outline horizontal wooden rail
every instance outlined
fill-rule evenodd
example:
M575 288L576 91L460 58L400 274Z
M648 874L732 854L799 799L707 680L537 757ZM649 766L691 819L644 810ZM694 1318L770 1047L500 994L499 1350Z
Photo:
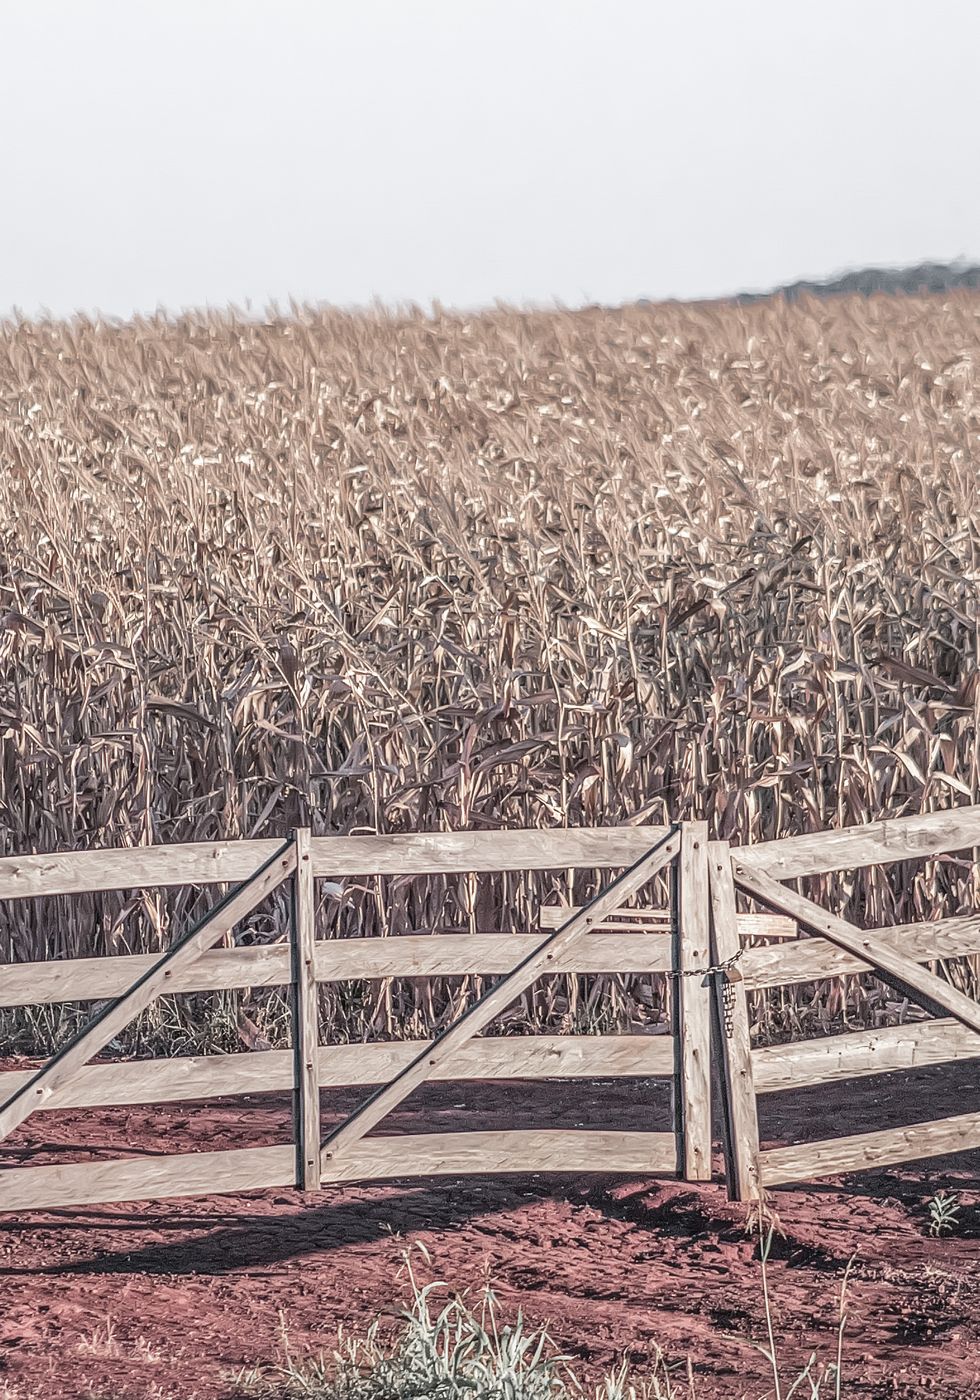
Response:
M980 1056L980 1037L951 1017L866 1031L860 1031L759 1048L752 1052L753 1076L756 1091L777 1091L897 1071L904 1071Z
M669 910L661 909L625 908L615 912L602 921L601 931L621 931L641 932L647 929L656 932L670 933L672 928L672 916ZM559 928L572 917L580 913L584 906L549 905L540 907L539 918L540 928L550 930Z
M795 921L783 915L746 913L737 915L737 925L739 936L744 939L760 937L783 939L796 938L798 931ZM669 910L624 909L602 922L602 931L639 931L641 925L648 925L652 931L671 932L671 915ZM557 928L580 909L576 906L543 906L540 911L540 924L543 929Z
M75 894L153 886L175 886L218 883L237 883L250 879L282 843L274 840L193 843L34 855L0 857L0 900L63 894Z
M733 849L733 855L746 865L780 880L907 860L921 859L980 846L980 804L951 810L876 822L865 825L786 838Z
M323 1183L443 1175L485 1175L511 1172L676 1174L678 1167L676 1141L672 1133L558 1129L413 1135L367 1138L355 1144L325 1171ZM0 1170L0 1212L44 1210L101 1203L159 1199L221 1192L234 1193L294 1184L296 1171L295 1148L290 1145Z
M374 1137L363 1138L347 1147L343 1154L329 1160L324 1170L324 1181L350 1181L434 1175L481 1175L513 1172L590 1173L618 1172L675 1174L678 1170L677 1140L672 1132L554 1129L534 1129Z
M765 1186L773 1186L845 1172L874 1169L878 1166L962 1152L980 1147L980 1111L939 1120L834 1139L771 1149L761 1153L762 1180Z
M393 976L414 977L508 973L542 944L541 935L511 934L465 934L457 935L427 935L381 938L324 940L316 944L316 975L320 982ZM584 934L578 943L557 951L547 968L548 975L567 972L595 973L662 972L671 968L670 950L663 940L648 934L606 934L597 931Z
M639 826L313 838L311 848L315 875L336 877L351 876L485 872L573 868L603 869L630 865L668 832L665 826ZM278 847L276 840L245 840L233 842L194 843L0 858L0 900L159 886L177 886L240 881L250 878Z
M538 934L439 934L380 938L319 940L316 945L316 976L321 981L507 973L541 942ZM118 995L154 964L155 954L11 964L0 969L0 1007L107 999ZM868 964L818 938L807 938L775 946L747 948L740 963L748 987L753 990L868 971ZM284 945L209 950L190 968L176 976L167 991L181 993L289 984L291 977L289 949ZM588 934L574 949L556 959L555 971L589 973L665 972L670 967L670 954L664 940L650 933L596 933ZM980 915L967 915L929 923L902 925L874 930L874 936L921 962L958 958L980 952Z
M315 874L322 876L412 875L574 868L604 869L628 866L667 833L664 825L314 838L311 843ZM0 857L0 900L159 886L178 886L241 881L250 878L278 846L274 840L242 840ZM755 868L780 879L929 856L980 846L980 805L738 847L738 857Z
M748 989L755 990L870 971L870 964L819 937L803 939L779 946L747 948L740 964ZM867 930L878 941L920 963L964 957L980 952L980 915L973 914L925 923L916 923Z
M423 977L507 973L540 944L541 935L511 934L401 935L383 938L319 940L315 945L316 978L321 982L394 977ZM156 962L155 954L16 964L0 969L0 1006L7 1006L107 999L121 993ZM175 975L167 988L168 994L289 984L292 976L288 946L269 945L261 947L218 949L202 954L193 966ZM557 956L549 972L616 973L664 971L670 966L670 950L658 939L646 934L605 934L598 932L585 935L581 944Z
M332 981L404 976L467 975L476 972L490 975L507 972L541 940L534 934L460 934L319 940L316 947L318 981ZM0 969L0 1007L106 999L117 995L154 964L154 955L123 956L11 964ZM869 964L817 938L808 938L777 946L747 948L741 964L748 988L755 990L867 971ZM289 984L291 976L288 949L284 944L208 951L193 967L175 977L167 991L181 993ZM598 973L663 972L669 968L669 954L656 937L648 934L610 934L596 931L554 970ZM980 952L980 915L966 915L930 923L902 925L874 930L875 936L920 962L958 958Z
M153 966L159 955L141 954L12 964L0 967L0 1007L53 1004L58 1002L100 1000L116 997ZM289 947L280 944L240 948L208 950L192 966L176 974L168 986L168 993L185 993L289 984L291 977Z
M0 1212L17 1212L126 1201L163 1199L182 1196L207 1195L219 1190L224 1194L295 1185L296 1173L296 1147L290 1145L49 1165L0 1169Z
M70 1108L172 1102L292 1090L294 1086L292 1052L283 1050L117 1062L87 1066L66 1086L43 1104L41 1111ZM671 1036L624 1035L620 1036L525 1036L481 1038L469 1043L452 1063L435 1073L436 1080L550 1079L671 1076L673 1072L674 1049ZM318 1074L321 1089L380 1084L410 1063L425 1046L424 1040L319 1047ZM0 1102L28 1081L33 1071L0 1072Z
M605 869L629 866L668 834L668 826L639 826L443 833L361 837L320 837L312 841L315 874L324 876L415 875L580 868Z

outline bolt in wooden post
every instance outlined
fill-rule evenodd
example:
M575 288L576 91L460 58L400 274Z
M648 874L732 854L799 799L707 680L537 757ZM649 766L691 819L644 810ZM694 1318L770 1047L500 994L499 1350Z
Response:
M681 1170L685 1180L704 1181L711 1179L711 1002L707 976L695 972L710 964L710 932L707 823L686 821L682 826L677 879L677 911L674 968L680 975L675 980L675 1030L677 1049L676 1127L681 1135Z
M762 1193L761 1184L757 1101L754 1087L748 1011L745 984L737 974L733 982L722 972L714 976L715 1020L719 1049L718 1057L726 1135L726 1169L729 1197L734 1200L747 1201L760 1199ZM711 842L709 848L712 962L721 964L736 956L740 948L730 850L728 842Z
M314 962L315 950L315 888L309 828L297 828L294 835L296 850L296 869L293 888L292 921L292 1001L294 1077L294 1106L293 1115L297 1160L297 1185L304 1191L318 1190L321 1182L320 1161L320 1115L318 1061L318 1001Z

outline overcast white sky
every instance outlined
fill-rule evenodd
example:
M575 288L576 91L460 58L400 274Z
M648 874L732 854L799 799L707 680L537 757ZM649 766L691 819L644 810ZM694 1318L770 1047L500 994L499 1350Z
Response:
M410 300L470 306L493 302L618 302L642 296L710 296L863 265L980 256L980 7L971 0L699 0L342 0L162 0L0 0L0 117L4 139L0 215L0 311L131 311L294 298L345 304Z

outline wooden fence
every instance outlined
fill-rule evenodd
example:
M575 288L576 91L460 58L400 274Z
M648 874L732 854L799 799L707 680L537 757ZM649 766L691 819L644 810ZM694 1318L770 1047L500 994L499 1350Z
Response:
M758 1094L944 1063L980 1055L980 1005L923 963L935 965L980 953L980 916L976 911L931 921L864 931L784 885L783 880L964 851L980 845L980 806L741 849L712 841L709 848L713 957L718 962L737 949L736 890L795 922L806 937L778 946L748 948L740 959L737 979L716 979L717 1040L724 1092L730 1194L752 1200L770 1187L838 1173L980 1148L980 1112L826 1140L759 1150ZM755 1048L750 1043L747 992L870 972L937 1019Z
M0 1006L111 998L75 1039L38 1072L0 1074L0 1140L40 1109L162 1101L284 1089L295 1091L294 1141L279 1146L67 1165L6 1168L0 1172L0 1210L10 1210L296 1184L309 1190L329 1181L485 1171L587 1170L681 1172L700 1180L710 1174L709 993L699 977L675 978L673 1036L475 1036L542 973L663 973L707 963L707 831L695 824L684 827L316 839L301 830L286 845L258 842L16 858L0 861L0 899L168 884L238 881L237 888L164 954L7 966L0 983ZM627 870L582 910L568 910L555 931L514 934L443 934L319 940L315 937L315 879L322 877L583 868L614 870ZM608 1077L667 1076L676 1084L671 1132L537 1130L365 1137L370 1129L424 1079ZM136 1014L161 994L278 984L293 988L293 1050L93 1065L89 1063ZM436 1041L327 1046L317 1043L316 985L328 981L473 974L501 975L500 983ZM215 949L242 917L287 879L292 882L292 945ZM603 922L662 871L670 872L673 897L669 928L657 919L635 928ZM339 1085L382 1085L324 1144L320 1142L319 1089Z
M165 885L234 884L209 913L162 954L9 965L0 970L0 1006L91 1000L105 1003L75 1038L39 1070L0 1073L0 1145L36 1111L293 1090L293 1139L278 1146L29 1167L0 1165L0 1210L9 1211L291 1185L310 1190L329 1182L465 1173L591 1171L678 1175L697 1182L711 1175L711 1068L714 1038L725 1119L729 1190L744 1200L779 1182L980 1145L980 1114L835 1142L759 1151L756 1093L980 1053L980 1007L920 963L980 952L980 917L972 914L936 923L862 932L791 891L780 881L860 865L933 856L980 845L980 807L737 848L708 841L706 825L335 838L298 831L284 844L259 840L0 859L0 900ZM346 877L572 869L626 870L583 908L542 909L539 929L518 933L462 933L317 939L315 881ZM368 1136L416 1087L429 1080L594 1078L669 1077L674 1089L670 1132L545 1129ZM90 1064L130 1020L162 994L279 985L292 989L292 1050ZM489 1037L480 1033L541 976L556 973L652 973L666 976L672 989L670 1035ZM868 970L899 984L944 1019L794 1045L751 1048L746 991ZM454 1025L431 1041L322 1046L317 1027L318 982L473 974L501 978ZM219 948L242 918L287 881L292 892L290 944ZM360 1085L379 1087L321 1141L320 1089ZM758 914L736 909L737 888L775 912ZM654 898L655 879L668 875L670 898Z

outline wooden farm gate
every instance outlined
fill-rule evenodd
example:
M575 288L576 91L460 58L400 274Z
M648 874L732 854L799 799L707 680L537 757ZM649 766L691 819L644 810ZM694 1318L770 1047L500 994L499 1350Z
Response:
M863 932L788 889L780 880L964 849L980 844L980 806L741 848L708 841L704 825L315 839L302 829L284 844L250 841L0 859L0 900L168 885L235 884L207 915L163 954L12 964L0 969L0 1006L91 1000L105 1003L73 1040L38 1071L0 1073L0 1212L293 1185L308 1189L339 1181L482 1173L559 1171L673 1175L696 1181L711 1175L711 1066L713 1050L720 1071L729 1191L749 1200L769 1186L855 1167L980 1146L980 1114L857 1138L759 1152L756 1092L980 1053L980 1007L920 963L980 952L980 918L974 913L936 923ZM541 909L540 931L317 939L315 881L322 877L461 875L523 870L624 869L586 906ZM277 1146L34 1167L3 1165L4 1141L37 1110L189 1100L288 1089L294 1093L293 1140ZM428 1080L594 1078L668 1076L674 1088L671 1131L544 1129L367 1136L416 1088ZM279 985L292 988L292 1050L90 1064L130 1021L162 994ZM751 1048L746 992L870 969L950 1019L799 1044ZM670 1035L486 1036L479 1033L540 977L557 973L648 973L666 976L672 989ZM325 982L476 975L502 979L434 1040L321 1046L317 1026L317 985ZM247 914L287 881L291 890L291 944L217 948ZM379 1085L344 1122L321 1141L320 1089ZM736 911L736 888L778 912L762 915Z
M703 1181L711 1172L710 1019L707 830L701 823L682 826L316 839L303 829L282 845L255 841L13 858L0 861L0 899L169 885L238 882L207 916L162 954L9 965L0 971L0 1005L109 999L76 1037L37 1072L0 1073L0 1145L37 1110L128 1103L142 1104L288 1089L294 1090L294 1141L279 1146L34 1167L0 1165L0 1211L292 1185L308 1189L336 1181L481 1172L591 1171L672 1174ZM549 912L557 927L523 933L460 933L317 939L315 883L319 877L418 876L527 870L618 869L627 868L584 908ZM429 1079L602 1078L625 1075L673 1079L673 1125L670 1131L535 1130L365 1136L416 1087ZM105 1064L90 1063L131 1020L160 994L275 985L292 987L293 1049ZM674 992L670 1036L477 1036L543 973L665 973ZM317 1023L317 984L365 979L467 976L478 974L501 978L458 1022L432 1041L320 1046ZM291 946L219 947L240 921L284 882L292 883ZM381 1085L321 1143L320 1088ZM651 909L651 882L660 875L659 909Z
M789 918L808 936L775 946L743 948L736 980L716 980L719 1055L726 1122L729 1191L735 1198L752 1199L778 1185L980 1148L980 1112L759 1151L758 1094L893 1072L980 1056L980 1004L929 967L980 954L980 915L975 907L947 918L866 930L855 926L782 882L865 867L970 853L980 844L980 805L746 847L709 843L709 874L712 909L712 955L717 962L738 950L736 891ZM869 972L935 1018L751 1048L747 993ZM968 865L975 906L977 865L974 858Z

